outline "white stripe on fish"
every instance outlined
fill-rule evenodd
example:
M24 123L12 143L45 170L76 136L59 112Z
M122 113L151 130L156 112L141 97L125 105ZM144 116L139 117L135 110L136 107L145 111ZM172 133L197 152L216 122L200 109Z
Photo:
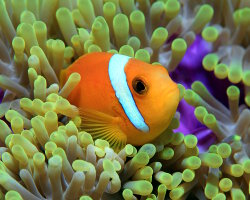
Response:
M111 58L109 62L108 73L109 71L109 77L116 96L121 104L124 111L127 116L132 124L138 129L144 132L148 132L149 128L145 122L143 117L137 107L134 100L126 80L126 75L124 70L126 65L131 57L130 57L123 55L116 54L111 57Z

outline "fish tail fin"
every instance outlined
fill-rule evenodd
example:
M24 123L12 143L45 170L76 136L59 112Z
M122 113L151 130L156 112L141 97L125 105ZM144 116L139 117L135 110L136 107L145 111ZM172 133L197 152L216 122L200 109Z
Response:
M93 139L102 139L108 141L110 145L114 150L115 152L119 152L121 149L125 147L127 140L127 135L123 133L118 124L119 124L119 119L117 118L101 112L93 110L79 109L79 113L81 118L81 124L80 128L85 131L92 135Z

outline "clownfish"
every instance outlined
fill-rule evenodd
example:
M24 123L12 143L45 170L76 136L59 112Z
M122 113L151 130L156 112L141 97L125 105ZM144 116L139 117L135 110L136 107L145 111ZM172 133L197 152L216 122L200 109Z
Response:
M70 103L78 107L82 121L81 126L83 130L91 134L95 138L99 138L107 140L114 149L121 149L128 143L136 146L144 144L151 141L161 134L169 125L174 114L175 114L179 101L179 90L176 83L172 81L166 69L160 65L153 65L124 55L107 53L103 52L85 54L79 58L71 65L67 68L61 71L60 80L64 83L72 73L76 72L81 75L81 79L79 83L73 90L67 98Z

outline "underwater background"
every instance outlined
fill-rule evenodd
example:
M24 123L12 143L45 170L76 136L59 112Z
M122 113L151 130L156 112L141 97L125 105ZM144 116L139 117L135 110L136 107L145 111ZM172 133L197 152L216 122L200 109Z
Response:
M154 200L173 199L207 199L222 200L227 199L238 200L249 199L250 189L250 65L250 0L244 0L68 0L0 0L0 156L0 199L12 200L65 199L71 200L108 199L123 199L127 200L140 199ZM115 152L105 139L93 139L90 134L81 129L81 119L75 105L71 105L66 98L79 82L79 76L71 75L64 85L59 84L60 71L68 67L80 56L91 52L107 52L123 54L148 63L163 65L168 70L171 77L178 85L180 92L180 103L173 119L167 130L150 143L138 147L128 144L119 152Z

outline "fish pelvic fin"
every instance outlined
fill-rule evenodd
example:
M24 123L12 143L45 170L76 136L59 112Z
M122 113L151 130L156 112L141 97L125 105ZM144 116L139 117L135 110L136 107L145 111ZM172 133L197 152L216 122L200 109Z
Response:
M108 141L110 145L114 150L115 152L119 152L121 149L125 147L127 141L127 137L125 133L120 129L119 124L121 121L119 117L114 117L109 115L105 113L94 110L84 109L80 109L79 111L81 119L81 124L80 129L84 130L92 135L93 139L102 139Z

